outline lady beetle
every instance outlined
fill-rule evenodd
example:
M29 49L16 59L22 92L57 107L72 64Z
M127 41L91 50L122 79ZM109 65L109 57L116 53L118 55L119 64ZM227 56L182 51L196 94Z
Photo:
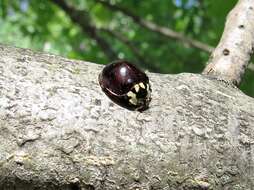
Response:
M151 100L151 86L148 78L146 74L135 66L127 61L123 60L119 60L105 66L101 73L99 75L99 83L101 87L104 92L112 101L121 106L130 110L135 110L142 111L148 108L148 106Z

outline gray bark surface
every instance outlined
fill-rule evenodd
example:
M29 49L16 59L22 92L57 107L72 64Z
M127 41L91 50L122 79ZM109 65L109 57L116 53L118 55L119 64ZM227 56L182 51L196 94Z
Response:
M185 73L176 75L165 75L148 73L152 87L152 101L149 109L141 113L127 110L115 105L105 96L97 82L98 75L103 67L92 63L72 60L53 55L0 45L0 190L27 190L42 189L53 190L57 189L66 190L115 190L119 189L134 190L209 189L239 189L248 190L253 189L254 177L253 157L254 103L253 98L249 97L236 88L223 82L202 75Z

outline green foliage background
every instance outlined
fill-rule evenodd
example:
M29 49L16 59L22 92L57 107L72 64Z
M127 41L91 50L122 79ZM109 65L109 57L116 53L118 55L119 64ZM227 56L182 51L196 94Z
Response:
M41 1L37 0L0 0L0 43L9 44L19 47L30 48L36 50L45 51L75 59L80 59L101 64L105 64L112 61L105 55L105 50L99 47L95 39L93 39L76 23L71 20L68 14L60 8L51 0L45 0ZM106 32L99 30L102 28L117 32L138 50L139 54L148 62L158 68L156 72L165 73L178 73L185 72L200 73L204 67L209 57L209 53L189 46L177 40L170 39L148 30L143 27L136 24L132 19L120 12L111 10L94 0L77 0L67 1L74 8L82 12L86 12L91 20L91 22L98 30L98 34L109 43L112 50L116 52L119 59L127 59L137 64L140 63L136 55L126 44ZM109 2L123 7L141 18L172 29L189 37L198 40L215 47L219 41L224 27L226 16L233 7L237 0L228 0L226 1L216 0L132 0L112 0ZM241 88L247 95L254 96L254 71L247 70ZM147 66L143 63L142 67L146 70Z

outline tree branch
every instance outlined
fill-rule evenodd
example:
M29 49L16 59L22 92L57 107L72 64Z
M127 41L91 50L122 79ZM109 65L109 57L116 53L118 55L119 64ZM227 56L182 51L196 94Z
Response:
M184 43L196 48L210 53L211 52L212 52L214 48L213 47L201 42L187 37L182 34L170 29L169 28L160 26L154 23L143 19L136 15L132 13L128 10L115 4L114 5L110 3L106 0L93 0L96 2L100 3L114 11L119 11L128 16L137 24L151 31L155 32L168 38L178 40Z
M239 0L235 7L228 15L224 31L220 42L212 54L209 63L204 70L202 74L207 74L227 81L236 85L239 85L242 77L247 67L250 60L250 56L253 52L254 44L254 26L253 22L254 18L254 0Z
M129 111L114 104L103 94L98 83L98 75L102 69L101 65L66 59L59 56L34 52L29 50L8 47L0 45L0 165L0 189L9 190L33 189L48 190L71 190L78 189L93 190L110 189L129 190L138 189L142 190L153 189L194 189L198 190L219 189L252 189L254 182L253 178L254 170L253 165L254 103L253 99L245 95L238 89L202 75L189 74L165 75L148 73L152 87L152 101L149 109L142 113Z
M50 0L64 10L69 17L70 17L72 21L80 26L85 33L86 33L97 42L98 46L100 46L101 49L109 59L110 61L118 59L118 57L116 53L114 51L109 43L98 34L96 27L91 24L91 20L89 19L89 15L82 11L79 11L69 6L65 1L66 0Z

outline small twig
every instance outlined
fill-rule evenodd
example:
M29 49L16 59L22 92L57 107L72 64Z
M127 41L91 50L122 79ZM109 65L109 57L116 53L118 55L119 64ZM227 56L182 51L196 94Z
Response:
M63 0L50 0L64 10L66 13L71 19L71 20L79 25L85 33L86 33L97 42L101 49L110 60L114 60L118 58L117 54L114 51L108 42L97 33L97 31L96 27L92 24L91 25L91 21L88 15L83 11L76 10L76 9L70 6Z
M99 0L93 0L104 5L112 10L121 12L126 15L130 17L134 22L143 27L149 30L160 34L166 37L173 39L178 40L193 47L197 48L210 53L212 52L214 48L213 47L201 42L187 37L182 34L175 31L171 29L166 27L160 26L152 22L145 20L138 16L132 13L128 10L124 8L114 4L114 5L108 2L109 1Z

